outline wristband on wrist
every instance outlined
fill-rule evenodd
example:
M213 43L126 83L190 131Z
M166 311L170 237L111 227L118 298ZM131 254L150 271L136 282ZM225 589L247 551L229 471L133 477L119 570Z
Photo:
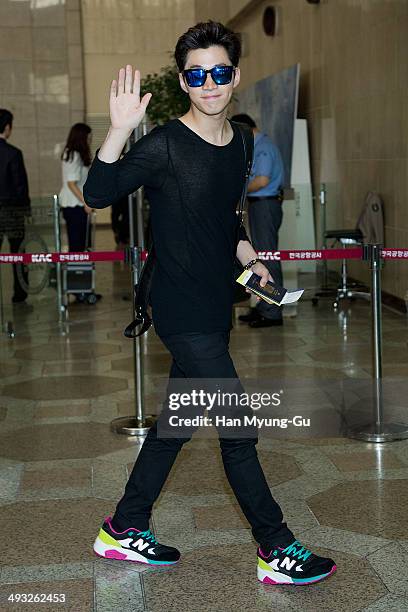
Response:
M260 262L260 259L257 258L257 259L252 260L247 263L243 268L245 269L243 270L248 270L254 265L259 262Z

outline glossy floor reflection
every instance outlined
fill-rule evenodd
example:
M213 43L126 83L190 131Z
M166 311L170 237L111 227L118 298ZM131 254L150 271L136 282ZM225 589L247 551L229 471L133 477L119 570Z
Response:
M331 431L321 438L261 437L258 448L268 481L291 527L304 544L337 560L338 572L325 583L301 588L265 586L256 581L255 542L224 477L216 437L198 435L180 454L153 513L152 526L160 540L180 548L183 554L179 566L161 570L94 558L91 547L102 517L112 512L140 447L138 441L114 435L109 429L110 420L133 411L132 343L121 334L129 319L129 274L122 264L100 264L97 275L98 289L105 297L95 306L71 306L68 333L61 336L56 320L55 297L52 288L30 299L31 307L7 308L6 317L12 320L17 337L0 336L1 399L0 404L0 552L1 610L27 610L29 605L6 604L9 593L66 593L67 609L78 611L121 612L275 610L370 612L408 609L408 440L378 445L351 440ZM284 379L286 385L301 380L312 384L328 381L370 382L370 308L363 302L355 302L337 315L323 299L316 309L304 299L296 318L286 318L284 328L254 330L237 323L231 335L231 352L242 379ZM392 401L405 407L404 382L408 371L407 322L404 317L386 310L384 314L384 372L398 379ZM144 342L146 407L149 413L157 413L159 403L157 388L165 386L170 358L152 330ZM61 606L54 604L41 604L41 610L58 610ZM361 385L353 391L361 401Z

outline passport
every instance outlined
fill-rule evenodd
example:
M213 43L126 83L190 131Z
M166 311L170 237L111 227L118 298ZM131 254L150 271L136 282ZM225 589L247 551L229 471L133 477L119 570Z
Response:
M278 306L281 306L285 304L292 304L297 302L303 294L304 290L300 289L294 291L290 291L276 284L269 281L267 283L263 288L260 284L261 277L250 270L244 270L236 280L239 283L261 298L269 304L274 304Z

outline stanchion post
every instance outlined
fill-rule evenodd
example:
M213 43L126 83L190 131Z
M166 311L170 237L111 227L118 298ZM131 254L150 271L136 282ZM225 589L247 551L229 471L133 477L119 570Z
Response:
M139 335L133 338L133 360L134 382L135 416L115 418L111 423L111 430L117 433L124 434L130 436L145 436L155 420L153 416L146 416L144 413L144 382L143 359L142 341ZM131 291L133 297L134 287L138 284L139 280L142 262L142 251L141 247L131 247L127 250L128 258L128 262L131 266L131 278L132 282ZM132 300L132 309L133 319L137 318L136 306L133 298Z
M143 193L143 187L140 187L135 193L129 194L128 198L129 218L129 238L130 246L134 246L137 245L144 249L144 235L143 212L143 202L144 198ZM146 135L147 131L147 122L144 120L133 132L126 144L126 152L130 149L132 143L137 141L142 136Z
M374 396L375 400L376 431L377 435L383 435L384 420L383 407L382 368L382 310L381 287L381 245L370 245L371 292L372 328L372 344Z
M1 332L3 332L10 338L15 338L15 332L14 327L12 321L5 321L4 308L3 287L2 282L1 265L0 267L0 318Z
M321 221L320 225L321 229L321 238L322 248L325 249L327 248L326 232L326 187L324 183L322 183L320 189L319 195L320 207L320 213ZM325 259L323 262L323 288L326 289L328 284L328 277L327 262Z
M66 315L66 305L64 301L62 285L61 263L57 261L56 266L57 297L58 321L61 326L65 323ZM58 195L54 194L53 199L54 227L55 247L55 251L60 254L61 251L61 242L60 219L60 208Z
M3 288L2 284L1 265L0 268L0 317L1 331L5 333L8 337L13 338L15 337L15 334L12 322L10 321L5 321L4 311Z
M135 231L134 204L134 194L130 193L128 196L128 203L129 225L129 241L131 246L136 246ZM125 149L127 153L130 150L131 146L137 139L137 127L128 139L126 143Z
M136 221L137 241L141 248L144 249L144 237L143 216L143 204L144 198L143 191L143 187L140 187L136 193Z
M384 422L384 411L382 377L382 310L381 287L381 268L382 260L381 255L382 245L374 244L363 246L363 258L370 261L371 283L371 310L372 344L373 403L374 417L374 422L362 427L354 428L348 431L348 437L364 440L370 442L384 442L408 438L408 428L404 424Z
M0 270L0 318L1 330L4 331L4 311L3 296L2 279L1 268Z
M144 195L144 190L141 186L136 193L136 224L137 240L137 244L143 249L145 248L144 229L144 217L143 213ZM138 133L139 137L147 135L147 125L146 118L144 118L138 129Z
M326 230L327 214L327 191L325 183L321 183L319 192L320 214L320 220L321 248L326 250L327 246ZM333 297L337 295L337 289L329 288L328 284L328 267L326 259L322 260L319 269L322 273L322 282L321 289L314 294L316 295L312 298L312 302L315 306L318 302L318 298Z

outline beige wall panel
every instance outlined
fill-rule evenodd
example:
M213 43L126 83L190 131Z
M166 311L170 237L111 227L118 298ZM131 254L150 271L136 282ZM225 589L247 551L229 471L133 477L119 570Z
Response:
M2 92L6 92L9 94L25 94L29 95L34 93L34 82L32 66L32 61L30 60L21 61L17 60L8 60L3 56L1 56L0 63L0 80Z
M63 27L65 26L65 4L64 0L55 0L52 2L45 2L42 0L31 0L32 12L32 22L33 26L43 26L52 27L56 26Z
M117 54L142 52L143 46L140 29L136 30L132 21L113 19L108 21L101 19L96 19L92 21L92 27L86 27L86 34L84 37L84 46L85 54Z
M2 106L10 110L13 114L15 121L20 128L32 128L36 126L36 108L33 96L9 94L2 95Z
M195 0L195 21L205 21L209 19L226 23L230 17L230 8L228 0Z
M30 0L20 0L18 3L13 0L2 0L0 3L0 23L2 27L31 27L31 21Z
M89 25L88 20L91 20L96 17L100 19L133 19L135 11L136 2L132 0L81 0L83 14L84 20L84 24Z
M65 28L61 27L39 27L32 30L34 54L34 59L37 61L48 61L46 62L62 61L66 55L66 35Z
M68 68L69 74L71 78L79 77L83 78L83 58L82 47L79 45L69 45L68 48Z
M395 33L396 55L398 59L396 66L396 81L398 89L406 90L406 85L408 81L408 2L406 2L406 6L407 12L397 19Z
M105 33L105 20L96 15L92 18L92 27L89 22L92 17L88 15L87 17L83 16L84 22L84 27L83 44L84 54L88 54L103 53L104 45L110 45L109 41L104 41Z
M169 54L173 53L178 37L183 33L193 24L193 20L185 19L155 19L143 20L139 19L129 22L118 19L114 19L107 21L100 19L93 19L92 22L86 23L84 27L84 45L85 55L91 54L112 55L112 56L136 53L141 56L146 55L161 55L165 53ZM157 69L161 68L159 63Z
M58 193L61 187L61 162L60 157L62 150L67 138L70 126L57 128L42 128L38 129L39 155L40 185L42 195Z
M136 31L141 35L143 43L143 51L146 56L158 56L164 53L170 55L174 50L178 37L192 24L183 24L180 28L176 28L176 24L170 21L163 19L157 19L153 20L145 20L140 22Z
M36 106L37 118L38 124L44 127L66 127L69 123L70 119L69 115L70 111L70 101L68 96L61 96L46 95L41 97L41 99L37 101Z
M248 0L228 0L229 16L229 18L232 18L248 4Z
M31 60L32 54L32 49L31 28L21 27L16 28L12 27L8 28L4 27L0 27L0 57L1 61Z
M134 15L136 19L168 19L175 20L179 19L190 20L192 26L195 19L195 5L194 0L134 0Z
M59 95L69 95L69 84L68 65L66 60L62 62L37 62L35 68L35 74L33 74L34 91L38 95L44 94Z
M80 11L66 11L66 27L67 41L68 45L82 45L82 37Z
M59 151L66 137L75 113L83 119L84 113L84 96L79 4L62 0L47 2L43 0L15 1L1 0L0 5L0 64L1 104L13 112L15 119L10 142L22 149L29 178L30 193L34 207L40 198L49 196L60 187L61 163L59 157ZM67 36L68 25L71 31Z
M72 78L70 81L70 109L73 111L78 110L83 111L84 107L84 97L83 78Z
M12 139L13 144L23 150L23 156L27 166L29 165L27 160L36 160L35 165L37 165L38 155L38 144L37 131L36 127L26 128L28 127L20 127L17 121L13 127Z
M129 63L141 70L142 77L147 74L158 70L163 66L169 63L169 57L165 54L158 56L138 56L130 54L112 56L106 55L87 55L86 60L87 105L89 117L96 115L109 115L109 93L111 81L117 77L119 69Z
M79 122L86 122L85 110L71 110L70 113L70 121L69 123L71 126Z

